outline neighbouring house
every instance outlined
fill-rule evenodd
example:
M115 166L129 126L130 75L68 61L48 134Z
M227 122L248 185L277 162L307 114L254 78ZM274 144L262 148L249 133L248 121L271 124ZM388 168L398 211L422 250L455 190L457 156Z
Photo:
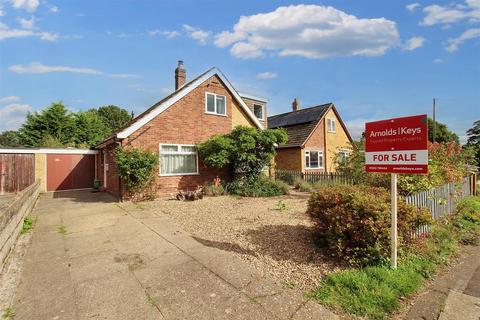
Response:
M202 163L197 154L196 145L205 141L213 135L229 133L235 126L242 125L264 128L267 121L267 100L258 97L239 93L220 70L214 66L187 83L186 72L183 62L179 61L175 73L175 91L158 102L134 119L124 128L115 133L96 146L99 151L97 162L100 184L106 191L121 198L125 195L125 189L117 174L115 160L115 150L120 147L127 148L132 147L159 153L159 171L155 182L158 195L167 195L180 190L192 190L198 186L213 181L217 176L224 180L229 180L229 170L208 167Z
M292 106L293 111L269 117L268 118L268 128L284 128L288 134L288 141L277 148L275 157L276 169L281 170L289 170L305 172L334 172L336 168L337 159L342 160L349 156L352 139L347 129L333 103L329 103L304 109L300 109L300 104L298 100L294 99Z

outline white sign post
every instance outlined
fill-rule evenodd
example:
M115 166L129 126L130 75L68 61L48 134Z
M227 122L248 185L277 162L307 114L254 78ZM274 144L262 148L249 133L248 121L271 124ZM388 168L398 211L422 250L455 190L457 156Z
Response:
M391 177L391 267L396 270L397 267L397 174L392 172Z

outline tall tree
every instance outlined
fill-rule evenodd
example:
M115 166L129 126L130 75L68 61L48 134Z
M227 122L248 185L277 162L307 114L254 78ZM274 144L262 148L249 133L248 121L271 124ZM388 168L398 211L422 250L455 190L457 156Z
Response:
M475 154L476 164L480 166L480 120L478 120L473 123L472 129L471 127L467 132L468 139L467 143L467 147L471 148Z
M46 140L54 140L62 145L67 146L72 144L75 131L75 122L73 114L67 110L61 102L52 104L40 112L29 113L25 122L19 130L22 144L28 147L39 147L44 146Z
M123 127L130 122L132 118L128 111L124 109L114 105L108 105L99 108L97 112L104 122L109 129L109 133L113 133Z
M0 147L21 147L22 145L20 139L20 137L17 131L9 130L11 131L5 131L1 133L0 134Z
M434 122L436 123L435 130L435 142L444 143L454 141L458 143L459 143L459 136L450 130L449 130L446 124L443 124L437 121ZM433 120L430 118L428 118L428 137L429 141L433 142L433 138L434 124Z
M110 132L110 130L103 121L103 120L95 110L91 110L84 112L80 112L75 115L75 130L74 141L77 147L91 147L104 139Z

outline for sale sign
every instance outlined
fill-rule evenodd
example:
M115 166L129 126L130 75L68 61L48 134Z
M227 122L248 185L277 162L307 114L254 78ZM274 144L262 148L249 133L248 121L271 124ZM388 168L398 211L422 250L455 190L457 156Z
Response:
M398 118L366 123L365 134L366 141L365 150L366 163L365 168L367 172L395 173L414 174L424 174L428 173L428 152L427 115L419 115L415 116Z

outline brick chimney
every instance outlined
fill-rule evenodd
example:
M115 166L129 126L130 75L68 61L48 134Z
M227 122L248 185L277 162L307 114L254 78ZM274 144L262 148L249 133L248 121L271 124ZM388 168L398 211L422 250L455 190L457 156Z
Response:
M296 98L295 97L292 103L292 109L293 111L297 111L300 110L300 101Z
M175 70L175 91L177 90L185 84L186 80L186 71L184 67L183 60L180 60L179 59L177 68Z

